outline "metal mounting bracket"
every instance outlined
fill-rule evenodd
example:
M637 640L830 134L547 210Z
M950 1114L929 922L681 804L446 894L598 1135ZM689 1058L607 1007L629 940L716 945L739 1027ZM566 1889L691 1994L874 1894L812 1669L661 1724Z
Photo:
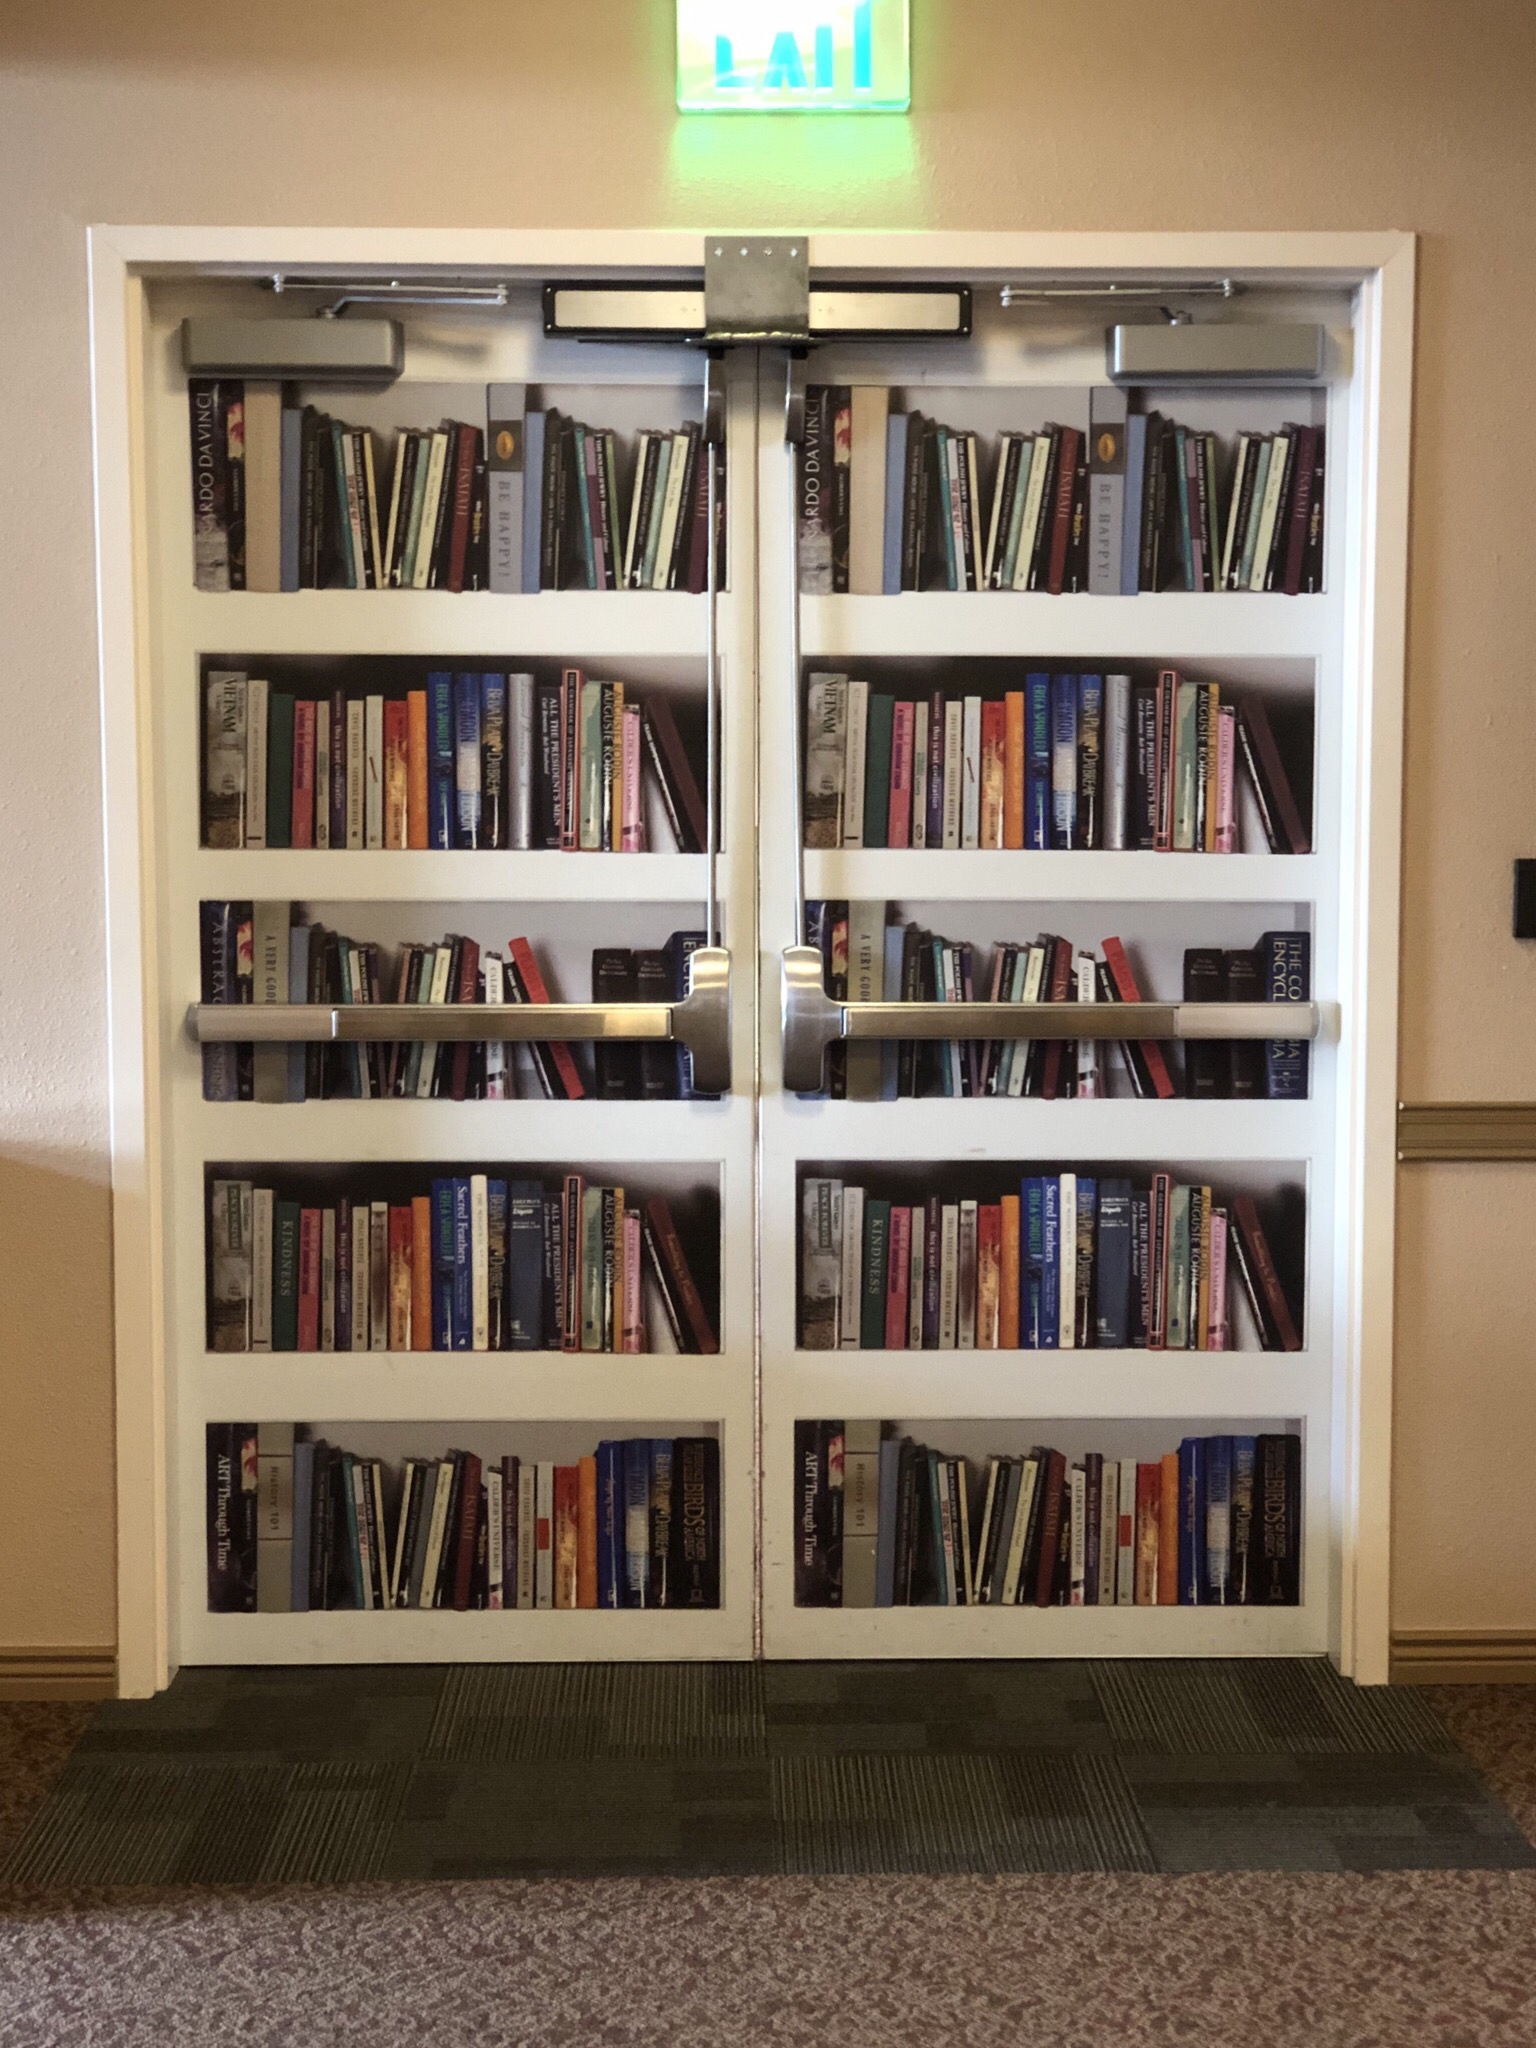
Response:
M757 238L718 234L707 236L704 247L705 344L807 342L810 326L809 239L803 234Z

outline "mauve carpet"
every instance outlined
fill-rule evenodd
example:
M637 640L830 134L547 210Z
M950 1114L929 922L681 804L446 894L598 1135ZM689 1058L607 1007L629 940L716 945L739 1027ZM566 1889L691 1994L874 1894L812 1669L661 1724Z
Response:
M824 2042L842 2048L957 2040L971 2047L1138 2048L1259 2041L1276 2048L1523 2048L1536 2041L1536 1873L1522 1870L1424 1870L1381 1873L616 1879L97 1891L9 1888L0 1895L0 2042L7 2048L112 2048L232 2040L264 2044L662 2044L683 2048ZM1468 1687L1430 1694L1435 1710L1525 1830L1536 1820L1536 1692ZM0 1708L0 1849L17 1841L88 1717L80 1709Z

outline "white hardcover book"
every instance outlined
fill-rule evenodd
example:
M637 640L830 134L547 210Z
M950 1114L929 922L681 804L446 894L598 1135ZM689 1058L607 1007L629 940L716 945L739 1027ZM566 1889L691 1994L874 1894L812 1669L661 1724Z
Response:
M860 847L863 843L863 830L869 686L866 680L850 679L848 683L845 737L845 756L842 786L842 844L846 847Z
M981 701L979 696L967 696L963 701L963 760L961 838L961 846L971 850L979 847L981 760Z
M672 456L669 466L660 523L652 588L660 590L667 590L681 506L684 477L687 466L688 434L680 430L672 435Z
M1073 1465L1069 1477L1069 1504L1070 1524L1069 1547L1069 1604L1076 1607L1085 1604L1086 1590L1086 1482L1083 1466Z
M849 486L848 590L852 594L882 595L884 588L884 555L889 398L889 387L882 385L855 385L851 387L851 452Z
M950 546L953 556L953 580L949 588L963 592L969 587L965 526L960 477L961 452L960 435L950 430L944 436L943 444L950 513Z
M402 1605L402 1575L406 1537L412 1500L420 1482L417 1461L408 1457L402 1469L402 1485L388 1577L386 1605L392 1610Z
M1041 1474L1042 1460L1032 1455L1023 1460L1016 1515L1009 1536L1009 1544L1000 1605L1017 1604L1020 1597L1020 1580L1035 1490Z
M514 673L507 676L506 721L506 784L509 800L507 845L514 850L527 850L533 847L534 788L536 779L535 678L530 673Z
M336 1264L336 1210L327 1206L321 1212L322 1245L321 1262L320 1349L325 1352L335 1352Z
M385 1201L371 1203L369 1245L370 1320L370 1350L379 1352L387 1351L389 1340L389 1204Z
M910 1238L908 1293L908 1349L917 1350L922 1348L925 1267L925 1213L923 1204L913 1203Z
M1281 432L1274 437L1266 479L1249 583L1250 591L1264 591L1289 449L1290 436Z
M1117 1584L1119 1532L1118 1509L1118 1463L1112 1459L1103 1459L1101 1481L1097 1605L1113 1605L1117 1603Z
M975 591L984 588L983 573L982 513L978 437L972 432L963 437L961 455L968 481L970 520L968 567L968 588Z
M842 1349L859 1349L861 1339L860 1314L862 1297L865 1190L861 1186L844 1185L842 1201L840 1259L838 1344Z
M500 1467L493 1463L486 1466L485 1477L487 1520L487 1579L486 1600L487 1610L501 1610L503 1606L503 1475Z
M251 1236L252 1258L251 1351L271 1352L272 1343L274 1189L255 1185L252 1195L252 1225Z
M1000 532L1005 530L1005 516L1002 510L1002 502L1011 446L1015 436L1006 432L1000 437L994 480L991 509L987 527L987 536L982 568L982 588L994 588L994 581Z
M1116 1592L1118 1605L1134 1605L1136 1497L1137 1465L1134 1459L1119 1460L1117 1556ZM1106 1481L1112 1467L1110 1461L1105 1462Z
M365 698L364 825L364 844L369 849L383 849L383 809L384 729L382 695L370 694Z
M370 1255L371 1212L368 1204L360 1202L354 1206L352 1214L351 1345L352 1352L370 1351L371 1269Z
M375 1606L373 1579L373 1548L368 1529L368 1512L369 1483L368 1460L354 1457L351 1465L352 1503L355 1515L358 1551L358 1576L364 1609L372 1610Z
M524 1458L518 1465L517 1527L518 1531L516 1602L518 1610L532 1609L535 1603L535 1561L537 1536L536 1481L535 1467Z
M948 850L959 849L961 842L961 814L964 771L964 707L960 699L946 699L943 759L944 788L943 793L943 849Z
M1016 999L1027 1005L1040 1001L1044 977L1046 948L1039 942L1028 948L1024 959L1022 976L1018 982L1020 993ZM1021 1098L1028 1071L1030 1041L1014 1041L1011 1048L1006 1092L1010 1097Z
M1124 850L1127 845L1128 813L1131 764L1131 678L1125 674L1109 674L1105 676L1101 752L1103 788L1103 844L1107 850Z
M507 1042L488 1038L485 1053L485 1100L506 1100L508 1072ZM499 954L489 952L483 956L485 1002L487 1009L504 1004L504 964Z
M1077 1178L1074 1173L1063 1173L1058 1177L1060 1221L1059 1266L1059 1303L1058 1342L1061 1349L1074 1348L1076 1312Z
M1236 447L1226 529L1220 558L1217 588L1231 589L1234 564L1234 553L1245 472L1255 440L1247 431L1239 434Z
M472 1350L485 1352L489 1347L489 1253L488 1176L474 1173L470 1178Z
M365 792L366 714L363 699L349 697L346 708L346 745L347 849L362 850L365 842Z
M330 846L331 777L331 723L329 702L322 697L316 705L315 736L314 823L314 844L316 848L328 850Z
M266 842L266 810L267 806L269 683L266 679L252 677L246 684L245 768L244 787L244 847L264 849Z
M553 1607L553 1547L554 1543L553 1462L536 1463L535 1604L538 1609L548 1609Z
M1076 1041L1077 1057L1076 1092L1078 1099L1098 1099L1101 1090L1098 1040L1081 1038ZM1075 971L1076 999L1079 1003L1094 1003L1097 999L1096 957L1085 951L1077 956Z
M437 1606L437 1582L440 1570L454 1468L451 1457L439 1461L423 1570L419 1605L425 1609Z
M392 477L384 535L383 555L378 562L380 587L397 587L398 578L391 573L390 567L395 557L395 545L400 516L400 497L404 464L402 458L407 441L408 429L396 432L392 470Z
M939 1523L937 1553L934 1559L939 1605L958 1605L955 1589L956 1581L955 1537L952 1509L947 1486L947 1460L941 1457L930 1462L930 1472L938 1509Z
M960 1212L958 1204L945 1204L941 1207L939 1333L938 1348L948 1350L957 1348L959 1281L959 1242Z
M978 1202L967 1198L959 1204L958 1235L957 1341L957 1348L963 1351L975 1350L978 1234Z
M445 429L439 428L431 433L427 457L427 476L423 494L421 519L411 582L413 588L425 590L429 585L433 549L432 542L436 528L438 507L443 489L448 452L449 436Z
M808 848L835 848L843 844L842 794L844 785L848 684L846 675L817 673L808 678L807 695L805 788L804 793L805 842Z
M800 1310L802 1348L819 1350L839 1348L839 1301L842 1259L842 1182L829 1177L808 1176L802 1185L802 1264Z
M253 1003L259 1006L286 1004L289 998L290 903L257 900L252 905ZM252 1051L252 1097L256 1102L273 1103L288 1101L289 1048L285 1043L265 1044L257 1042Z
M1051 434L1042 432L1035 437L1024 501L1024 507L1013 584L1015 591L1028 590L1030 567L1041 517L1045 485L1050 462Z
M642 431L637 438L634 469L622 563L622 574L618 584L621 589L635 588L635 565L644 479L650 444L655 437L651 431Z
M927 839L928 761L930 706L926 700L918 700L914 708L913 776L910 842L914 849L926 849Z

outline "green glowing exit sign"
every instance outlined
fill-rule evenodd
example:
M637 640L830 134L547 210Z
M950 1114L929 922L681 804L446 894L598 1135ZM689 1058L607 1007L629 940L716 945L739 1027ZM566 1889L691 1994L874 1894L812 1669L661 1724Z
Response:
M900 112L910 106L909 0L677 0L677 99L681 111Z

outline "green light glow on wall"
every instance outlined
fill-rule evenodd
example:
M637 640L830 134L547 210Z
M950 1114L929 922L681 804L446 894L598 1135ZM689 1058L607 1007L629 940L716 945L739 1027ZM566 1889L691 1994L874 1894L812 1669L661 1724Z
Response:
M677 0L677 102L683 112L902 112L910 106L909 0Z

